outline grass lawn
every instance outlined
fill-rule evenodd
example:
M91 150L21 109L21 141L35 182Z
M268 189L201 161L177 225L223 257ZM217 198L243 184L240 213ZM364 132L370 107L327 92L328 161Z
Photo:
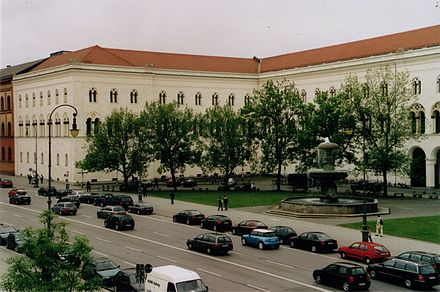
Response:
M384 220L384 235L390 235L397 236L414 239L431 242L438 244L440 244L440 216L428 216L426 217L414 217L410 218L390 219ZM361 222L356 222L358 223L341 224L341 226L357 229L361 229ZM375 222L369 221L370 230L374 238L375 230Z

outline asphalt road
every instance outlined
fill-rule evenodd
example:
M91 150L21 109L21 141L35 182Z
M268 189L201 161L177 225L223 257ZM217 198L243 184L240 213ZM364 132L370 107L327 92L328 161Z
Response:
M339 254L316 254L283 246L278 250L267 250L261 251L254 248L241 246L240 237L231 235L234 245L234 251L226 256L211 256L201 253L188 250L185 243L187 239L195 236L206 231L196 226L189 226L172 222L170 215L173 210L166 209L164 205L151 216L144 216L134 215L136 226L135 231L126 231L120 232L104 228L102 219L96 218L96 212L99 208L92 205L82 204L76 216L63 216L56 220L63 220L69 223L68 227L72 236L83 235L89 239L94 249L93 253L95 257L105 256L109 257L122 267L130 267L138 263L147 263L157 266L173 264L197 271L211 291L324 291L335 290L326 286L315 284L311 276L312 271L340 259ZM30 226L37 228L42 227L38 217L41 210L47 208L47 198L36 196L36 189L28 189L32 199L32 204L28 206L9 205L7 197L8 189L0 189L0 222L12 224L18 228ZM370 291L400 291L405 288L379 281L373 281ZM1 258L7 257L10 253L3 246L0 250ZM281 220L274 217L273 222L265 222L270 225L274 225ZM252 213L240 212L240 217L248 216ZM179 206L173 205L174 209L178 210ZM433 291L440 291L439 286Z

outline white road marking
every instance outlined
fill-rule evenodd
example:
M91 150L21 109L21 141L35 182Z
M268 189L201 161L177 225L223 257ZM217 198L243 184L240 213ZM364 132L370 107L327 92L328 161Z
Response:
M157 256L158 258L168 261L175 263L177 263L177 261L164 257L160 256Z
M131 266L136 266L136 264L126 261L122 261L125 263Z
M74 230L72 229L71 231L78 234L83 235L85 234L76 230Z
M285 264L270 260L265 260L266 262L278 265L289 268L295 269L295 267L290 265Z
M6 225L13 225L7 222L2 222Z
M145 238L135 235L127 233L122 234L126 236L143 241L159 245L183 252L190 253L196 256L204 257L213 260L245 269L261 274L293 283L307 287L316 290L324 292L330 292L332 291L323 288L288 278L255 268L234 262L226 260L219 258L215 258L211 256L174 246L164 243ZM84 222L66 217L65 220L92 227L116 234L121 235L119 231L108 229L104 227ZM25 210L40 213L40 211L26 208L19 206L15 205L11 205L1 202L0 204L22 209ZM93 251L94 252L100 254L100 253Z
M108 243L111 243L109 242L111 241L107 240L97 237L95 237L95 239Z
M230 255L231 254L244 255L242 253L234 251L229 251Z
M37 222L41 223L41 221L34 218L30 218L31 221Z
M172 237L170 235L158 232L152 232L155 234L167 237Z
M92 218L92 216L86 215L80 215L80 216L88 218Z
M144 251L128 246L125 245L122 247L126 247L125 248L139 252L143 252Z
M21 218L23 218L23 216L15 214L11 214L14 216Z
M92 250L92 252L100 255L104 257L108 257L108 255L94 250Z
M6 211L0 210L0 213L8 213Z
M250 287L250 288L258 290L267 292L271 292L272 291L268 290L255 286L250 284L246 284L246 286Z
M222 275L216 273L206 270L199 268L197 268L197 270L210 274L218 277L222 277Z

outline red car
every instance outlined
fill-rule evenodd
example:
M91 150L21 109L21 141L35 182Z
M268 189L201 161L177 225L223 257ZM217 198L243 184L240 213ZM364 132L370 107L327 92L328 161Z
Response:
M343 246L339 247L338 251L342 259L349 258L365 262L366 264L370 264L372 262L382 261L391 256L390 251L384 246L380 244L371 242L356 242L348 246Z
M26 195L27 193L27 191L22 189L13 188L10 192L9 190L8 196L10 197L14 197L18 195L19 194Z
M11 180L7 179L0 179L0 187L3 188L12 188L13 186L13 182Z

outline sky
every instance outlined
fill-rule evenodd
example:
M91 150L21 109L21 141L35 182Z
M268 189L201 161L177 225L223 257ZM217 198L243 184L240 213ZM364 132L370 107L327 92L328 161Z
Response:
M52 53L62 50L73 51L96 45L111 48L205 55L252 58L254 56L261 58L327 46L431 26L440 24L440 0L257 0L0 0L0 67L12 66L46 57Z

